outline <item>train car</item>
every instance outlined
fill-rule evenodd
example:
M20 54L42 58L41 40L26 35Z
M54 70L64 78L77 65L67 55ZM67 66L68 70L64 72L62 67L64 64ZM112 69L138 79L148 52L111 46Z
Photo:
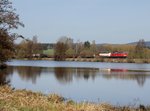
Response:
M107 57L108 59L111 55L111 53L109 52L103 52L98 55L101 57L105 57L103 58Z
M110 53L112 52L105 52L107 53L103 52L99 54L100 57L107 58L126 58L128 55L128 53L122 52L116 52Z
M123 52L113 52L115 53L111 53L110 57L113 58L125 58L129 55L127 53Z

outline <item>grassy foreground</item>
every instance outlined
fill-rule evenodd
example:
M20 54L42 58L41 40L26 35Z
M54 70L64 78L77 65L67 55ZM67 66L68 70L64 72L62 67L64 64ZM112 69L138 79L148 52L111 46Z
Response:
M0 111L150 111L150 107L145 107L141 105L141 106L137 108L125 107L121 107L117 106L117 107L107 104L81 103L76 103L70 100L65 100L61 97L55 94L47 95L47 96L40 93L35 93L30 91L22 90L14 90L8 86L0 86Z

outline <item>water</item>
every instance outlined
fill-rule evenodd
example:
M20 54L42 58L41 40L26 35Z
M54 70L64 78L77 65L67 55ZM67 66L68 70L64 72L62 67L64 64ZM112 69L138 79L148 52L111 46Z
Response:
M68 62L44 61L40 60L34 61L15 60L8 62L9 66L6 70L0 71L0 85L8 84L12 87L19 89L26 89L41 92L45 94L54 93L58 94L66 98L71 99L77 102L85 101L94 102L107 102L111 104L118 105L130 105L139 104L150 105L150 64L140 64L118 63L112 63L90 62Z

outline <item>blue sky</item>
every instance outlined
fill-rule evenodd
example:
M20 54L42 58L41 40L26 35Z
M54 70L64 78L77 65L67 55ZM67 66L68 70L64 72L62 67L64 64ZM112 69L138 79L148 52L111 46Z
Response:
M146 41L150 41L150 0L13 0L13 6L17 9L16 14L17 12L20 16L21 21L25 24L25 28L20 28L13 32L16 32L28 38L32 38L32 37L37 34L39 42L43 42L50 43L55 42L62 36L68 36L74 39L74 43L78 40L83 41L89 40L90 41L94 40L98 43L126 43L136 41L140 39L145 39Z

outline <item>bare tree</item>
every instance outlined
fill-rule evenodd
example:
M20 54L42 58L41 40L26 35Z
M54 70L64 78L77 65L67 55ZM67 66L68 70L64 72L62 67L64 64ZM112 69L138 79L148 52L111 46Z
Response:
M19 14L18 16L15 12L15 10L12 5L12 4L13 3L8 0L0 0L0 65L2 64L13 56L14 46L14 38L16 34L14 34L10 33L10 30L13 29L17 29L19 25L20 26L24 26L19 20Z
M57 42L56 47L55 45L55 50L54 54L55 60L60 61L65 60L66 56L67 46L68 48L67 44L61 43L62 42Z
M15 10L12 5L12 4L13 3L8 0L1 0L0 3L0 28L6 30L15 29L13 28L17 29L19 25L22 26L24 26L23 23L22 24L19 20L19 14L18 16L15 12Z
M139 41L136 46L135 49L135 57L138 58L144 58L145 56L145 49L146 47L144 39L143 39L139 40Z
M40 50L41 48L38 42L37 36L33 36L32 40L27 40L29 41L23 40L22 41L18 46L17 44L17 50L16 48L17 53L18 54L16 54L18 58L26 58L39 57L40 55Z
M62 36L62 38L61 36L56 44L54 54L55 60L65 60L66 57L74 56L75 52L74 54L73 45L73 39L66 36Z

